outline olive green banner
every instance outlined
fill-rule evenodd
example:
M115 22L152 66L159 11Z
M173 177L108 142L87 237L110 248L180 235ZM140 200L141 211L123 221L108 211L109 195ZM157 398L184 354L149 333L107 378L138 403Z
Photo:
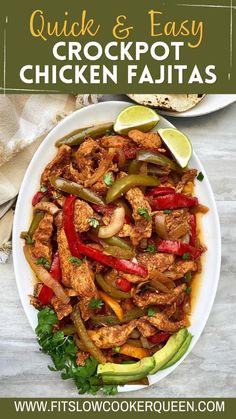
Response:
M23 0L19 2L8 0L1 7L0 43L1 47L0 78L0 93L6 93L31 91L35 93L44 91L48 92L113 93L236 93L236 0L131 0L120 0L115 2L110 0L39 0Z
M20 398L14 399L10 398L0 399L2 417L14 419L17 418L33 418L74 417L75 415L87 418L106 418L121 417L134 418L140 415L145 418L156 418L161 415L166 419L177 417L186 418L229 418L234 416L236 405L236 399L220 399L216 398L208 399L201 399L197 398L189 399L156 399L152 398L148 399L120 398L110 397L112 398L89 398L67 399L54 399L42 398L38 399Z

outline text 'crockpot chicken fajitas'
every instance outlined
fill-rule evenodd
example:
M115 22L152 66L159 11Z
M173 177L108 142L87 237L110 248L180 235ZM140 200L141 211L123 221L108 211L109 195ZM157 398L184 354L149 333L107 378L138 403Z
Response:
M191 310L191 284L196 274L201 271L201 255L206 249L199 239L199 229L195 214L207 212L207 208L200 204L197 197L193 196L195 178L202 180L202 174L193 169L181 169L162 142L158 133L150 132L146 133L135 129L130 130L127 135L117 135L112 130L112 124L105 124L83 130L78 130L57 141L58 153L42 172L40 190L32 197L33 217L29 230L21 234L25 241L24 250L25 256L37 279L31 302L39 311L36 333L43 351L51 355L56 369L62 371L62 378L73 378L80 392L95 392L102 387L107 394L113 394L117 384L136 383L148 384L147 376L172 365L186 352L192 338L187 329Z

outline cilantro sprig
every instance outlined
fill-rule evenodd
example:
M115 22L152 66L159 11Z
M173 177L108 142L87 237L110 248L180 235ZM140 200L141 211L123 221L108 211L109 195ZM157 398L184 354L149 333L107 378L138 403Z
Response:
M38 265L43 265L45 269L49 270L50 268L50 262L44 257L39 257L36 261L35 263Z
M74 264L78 266L81 266L86 259L86 257L85 257L82 259L80 259L74 256L70 256L72 257L69 257L69 261Z
M97 374L97 370L98 362L92 357L88 358L83 366L78 366L76 363L76 354L78 350L71 336L65 336L63 330L54 331L55 326L59 323L56 315L53 309L46 307L38 313L38 324L36 328L36 333L39 345L40 345L43 352L51 356L54 366L48 368L52 371L61 371L61 376L63 380L72 379L77 387L80 394L90 393L91 394L96 394L98 390L102 389L105 395L113 395L117 393L117 387L112 385L111 386L102 384Z
M93 298L92 298L89 303L88 307L90 308L88 309L100 309L102 308L104 304L102 300L101 299Z
M146 219L147 221L151 221L152 218L151 217L149 213L148 214L148 209L146 208L138 208L138 211L137 211L139 215Z
M104 182L106 185L107 186L112 186L113 182L113 176L112 172L107 172L109 173L104 174L103 178Z
M91 227L96 228L99 226L99 220L95 219L97 218L92 217L90 218L88 218L88 223Z

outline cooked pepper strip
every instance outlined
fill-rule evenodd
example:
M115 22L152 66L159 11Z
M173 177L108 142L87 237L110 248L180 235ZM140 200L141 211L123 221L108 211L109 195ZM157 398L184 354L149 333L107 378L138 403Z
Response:
M119 303L113 298L109 295L102 291L99 291L99 295L102 300L113 310L119 320L122 321L124 315L123 310Z
M167 341L170 336L170 334L166 332L160 332L156 334L147 338L148 340L149 341L154 344L159 344Z
M71 196L67 197L63 207L63 225L67 239L70 251L72 255L78 258L81 258L80 253L78 247L78 238L74 223L74 209L76 197L74 196Z
M130 245L124 240L116 236L113 236L113 237L105 239L102 240L107 244L107 245L119 247L123 249L132 250L132 246Z
M125 343L120 347L119 352L121 354L129 356L134 358L141 359L149 356L150 353L149 353L148 349L136 347L127 343Z
M157 186L161 183L160 182L159 180L153 177L144 175L128 175L124 177L115 181L114 183L108 191L106 197L106 203L110 203L119 198L122 194L126 192L131 188L135 186Z
M190 217L190 237L189 244L194 247L196 244L197 233L196 230L196 216L195 214L191 214Z
M45 305L49 304L54 294L53 290L47 286L45 285L43 285L38 296L39 301L44 305Z
M181 168L172 160L160 153L146 150L142 150L138 152L137 156L137 160L142 161L143 161L161 166L169 167L173 170L177 171L177 172L181 171Z
M135 174L139 173L139 170L142 163L140 161L136 160L132 160L129 165L128 168L128 174Z
M51 184L54 188L78 197L88 202L96 204L104 205L104 203L102 199L92 191L90 189L86 188L80 184L72 181L67 180L63 178L57 177L50 177L49 179Z
M183 256L185 254L189 254L189 258L192 259L197 259L202 254L202 250L198 248L189 245L178 240L172 240L174 241L168 240L161 240L157 246L158 251L168 253L175 254L179 256Z
M138 275L142 277L146 277L148 273L148 272L147 268L139 264L129 261L130 260L118 259L109 255L105 255L103 252L83 243L79 242L78 249L80 253L95 260L100 263L104 265L109 266L115 269L120 270L124 272L130 273Z
M105 324L110 325L115 325L124 324L141 317L146 315L147 314L147 310L142 310L141 308L135 307L135 308L130 310L130 311L124 313L124 316L121 322L116 316L110 315L97 315L91 316L92 323L95 325L101 325Z
M21 237L22 239L26 239L28 238L32 240L32 237L34 233L38 227L38 226L40 222L44 216L44 212L43 211L39 211L34 213L32 221L29 228L28 232L23 232L21 233Z
M105 244L104 245L104 252L110 255L119 259L133 259L133 258L135 255L133 249L125 249L118 246L112 246Z
M175 193L175 189L171 187L157 187L152 189L151 189L147 192L147 196L157 197L158 196L166 195L170 194Z
M106 133L106 131L111 129L113 128L113 124L114 123L110 122L109 123L96 125L97 126L90 126L85 128L81 128L72 132L61 138L56 142L56 146L60 146L62 144L66 144L70 146L74 146L79 145L83 142L86 137L98 138Z
M190 207L194 207L198 205L198 198L184 195L185 194L177 193L173 193L175 194L170 194L158 197L153 199L151 203L152 208L155 210L174 209L179 208Z
M124 292L111 285L110 283L106 282L102 275L99 272L96 276L96 281L102 289L104 291L110 296L119 299L127 299L131 297L131 296L130 292Z
M98 362L103 364L106 363L106 359L101 350L94 345L93 341L92 341L87 333L87 331L83 322L80 315L80 311L79 310L76 306L71 314L71 318L75 326L76 330L77 333L80 339L82 344L84 345L86 349L90 354L90 355L94 357Z
M62 276L62 272L61 272L59 255L58 251L57 251L54 256L52 262L49 272L52 277L59 282L61 281ZM46 305L50 302L54 294L53 290L46 285L43 285L40 292L38 296L39 301L45 305Z

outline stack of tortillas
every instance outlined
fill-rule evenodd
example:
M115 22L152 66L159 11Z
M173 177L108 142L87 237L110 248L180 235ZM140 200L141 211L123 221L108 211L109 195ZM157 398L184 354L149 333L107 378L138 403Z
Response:
M198 104L203 98L206 94L128 94L129 97L136 102L143 105L160 108L167 111L184 112L192 108Z

